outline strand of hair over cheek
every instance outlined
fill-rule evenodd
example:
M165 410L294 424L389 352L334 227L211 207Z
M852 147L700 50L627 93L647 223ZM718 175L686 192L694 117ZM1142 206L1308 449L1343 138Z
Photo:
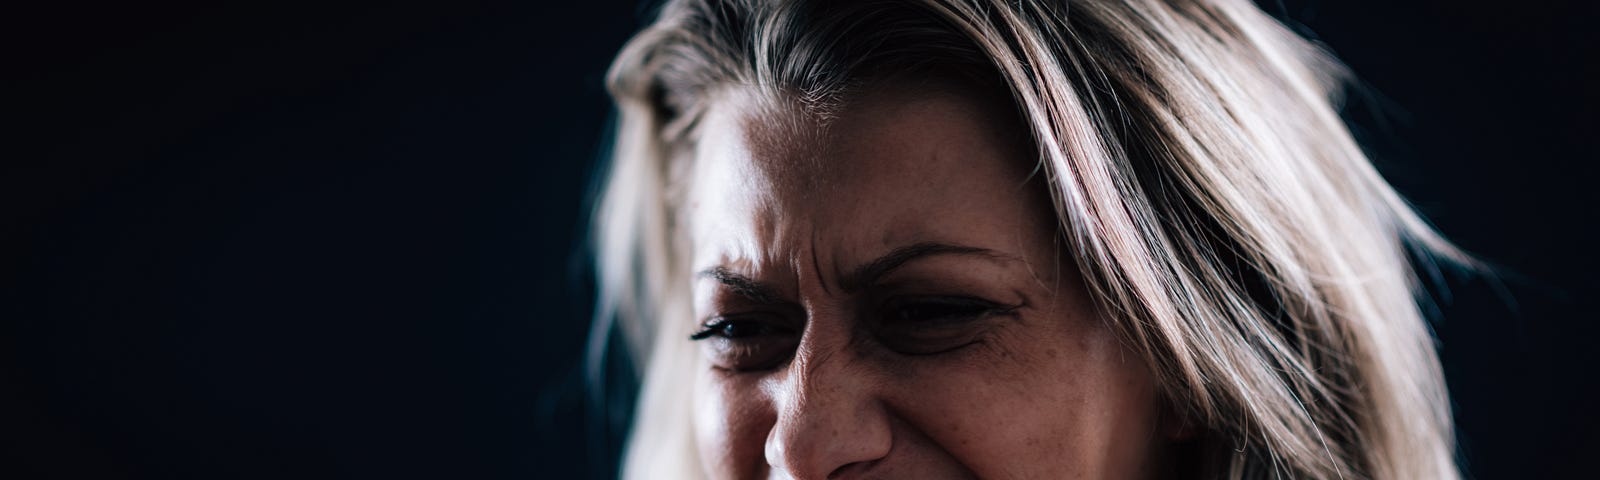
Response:
M1173 245L1186 243L1168 241L1163 234L1147 235L1157 244L1151 249L1142 248L1141 237L1123 238L1116 233L1127 230L1094 225L1111 214L1109 224L1131 225L1134 231L1159 232L1158 221L1147 209L1130 208L1120 199L1144 197L1136 183L1097 167L1111 163L1112 159L1127 157L1116 146L1084 135L1066 137L1064 144L1076 147L1076 157L1054 148L1059 145L1049 132L1091 132L1095 129L1087 125L1073 125L1069 122L1034 127L1041 132L1040 137L1058 181L1078 188L1068 188L1057 198L1064 209L1089 221L1067 227L1077 233L1075 244L1093 257L1087 264L1131 266L1125 277L1134 278L1125 285L1132 295L1117 295L1122 288L1103 288L1101 294L1110 293L1124 314L1147 309L1160 333L1153 337L1171 339L1179 335L1196 334L1225 341L1232 338L1256 339L1238 347L1180 352L1177 370L1184 375L1187 384L1203 389L1206 384L1202 370L1187 359L1210 356L1212 366L1220 366L1231 382L1243 386L1235 391L1243 396L1231 402L1249 408L1261 405L1283 405L1287 410L1260 416L1270 419L1290 420L1286 423L1266 426L1268 456L1277 471L1279 455L1272 452L1275 446L1288 447L1287 457L1295 459L1323 458L1323 462L1305 462L1292 468L1301 471L1322 471L1342 478L1340 453L1334 453L1323 435L1319 422L1313 421L1301 397L1309 394L1325 402L1332 402L1334 395L1327 393L1315 372L1300 360L1311 355L1310 349L1340 350L1314 339L1305 329L1336 333L1333 318L1383 318L1377 308L1369 308L1361 297L1347 298L1359 312L1338 312L1338 306L1322 301L1328 296L1315 285L1340 282L1363 283L1386 275L1352 271L1346 263L1334 261L1329 274L1316 273L1327 270L1304 265L1305 258L1296 254L1290 244L1303 244L1338 237L1328 231L1328 224L1312 222L1311 228L1319 230L1300 235L1272 236L1252 236L1251 232L1269 232L1286 226L1257 218L1248 207L1218 209L1228 213L1222 217L1240 220L1244 224L1224 223L1230 237L1247 241L1244 250L1263 253L1247 259L1286 290L1281 297L1310 300L1297 306L1308 326L1297 322L1300 351L1292 353L1278 334L1249 319L1263 317L1252 306L1236 302L1217 302L1218 298L1240 298L1240 293L1215 285L1186 285L1173 291L1163 291L1162 286L1136 280L1159 278L1218 278L1221 272L1207 272L1199 277L1188 271L1158 273L1139 269L1141 262L1117 262L1116 258L1131 259L1150 258L1148 251L1174 251ZM1326 206L1330 211L1282 212L1276 216L1345 219L1333 223L1356 229L1382 223L1342 202L1317 202L1317 198L1350 198L1347 192L1316 191L1343 177L1314 169L1295 170L1296 162L1257 162L1222 170L1205 161L1192 161L1188 165L1210 170L1199 173L1198 178L1221 183L1217 185L1190 185L1191 190L1203 192L1221 192L1226 198L1207 206L1239 205L1251 200L1259 202L1261 198L1247 199L1240 196L1251 185L1229 185L1232 178L1253 178L1256 183L1286 179L1316 179L1322 181L1276 189L1275 193L1290 195L1287 205ZM1017 92L1035 119L1075 118L1052 107L1063 106L1060 110L1085 110L1074 103L1071 88L1050 88L1050 84L1064 86L1070 83L1059 76L1050 82L1053 73L1063 70L1052 62L1056 56L1029 35L1019 35L1019 43L1027 61L1017 61L994 43L985 46L1000 59L1001 66L1012 76L1046 80L1036 90ZM1260 133L1274 130L1260 118L1236 115L1225 104L1217 109L1198 108L1187 113L1189 118L1224 115L1201 123L1224 126L1221 132L1203 128L1187 128L1182 130L1207 135L1185 145L1208 158L1226 161L1231 156L1207 151L1206 145L1224 145L1244 139L1260 149L1246 154L1257 158L1301 158L1307 153L1283 147L1273 136ZM1227 77L1176 74L1170 77L1182 86L1187 81L1205 78L1214 82L1207 85L1186 85L1190 91L1174 96L1181 98L1204 98L1212 95L1238 100L1253 98ZM1153 64L1181 72L1191 70L1247 71L1255 67L1249 64L1209 65L1215 60L1204 54L1204 48L1199 52L1176 51L1171 56L1183 60L1169 60L1158 55L1147 59ZM1278 389L1287 402L1256 398L1252 386L1282 384L1275 371L1284 372L1290 384ZM1164 14L1161 9L1153 8L1148 10L1161 31L1185 33L1189 30ZM1083 67L1074 50L1068 49L1065 56L1079 73L1079 84L1090 85L1094 81L1081 73L1087 70L1100 74L1099 80L1105 83L1104 69ZM1200 317L1200 332L1187 332L1174 321L1160 320L1180 318L1180 310ZM1227 48L1205 35L1192 35L1175 43L1179 45L1208 45L1213 49ZM1216 311L1205 304L1226 303L1221 310L1234 313L1226 316L1244 320L1206 321L1205 311ZM1092 185L1116 185L1118 192L1103 192L1096 203L1084 202L1085 198L1097 198L1093 191L1079 191L1085 183ZM1187 298L1191 305L1183 307L1164 305L1163 297ZM1199 411L1214 411L1211 405L1205 405L1210 393L1202 391L1194 394L1201 402ZM1333 424L1350 424L1355 421L1335 408ZM1003 15L1015 31L1026 31L1017 16ZM1083 89L1090 105L1103 105L1092 89ZM1078 36L1058 33L1044 27L1046 33L1056 33L1063 44L1069 44ZM1271 106L1244 102L1250 111L1270 111ZM1251 352L1248 358L1228 358L1227 352ZM1313 436L1318 445L1314 447L1294 441ZM1241 332L1221 325L1243 323L1248 330ZM1103 124L1108 114L1075 116L1091 118ZM1037 6L1034 15L1048 16L1056 13ZM1279 170L1259 174L1247 166L1263 167ZM1110 103L1115 111L1123 108L1113 92ZM1314 250L1338 250L1338 245L1319 245ZM1172 348L1182 342L1157 342L1157 346ZM1310 89L1300 82L1298 94L1306 95ZM1068 92L1067 96L1052 98L1049 92ZM1143 344L1151 345L1151 336L1140 335ZM1146 32L1149 38L1162 38L1159 32ZM1247 367L1243 372L1225 367L1230 365ZM1263 348L1269 353L1264 357L1253 354ZM1132 25L1123 25L1123 31L1138 31ZM980 33L974 37L1005 37ZM1080 175L1081 182L1074 182L1073 172ZM1313 455L1307 450L1320 449L1320 455ZM1037 67L1033 72L1025 71L1030 64ZM969 12L969 17L982 18L975 12ZM1204 258L1214 258L1212 254L1198 254ZM1220 56L1220 61L1228 61L1232 57ZM1334 285L1348 289L1356 285ZM1142 39L1134 38L1123 41L1137 42ZM1213 260L1198 262L1208 266ZM1211 301L1200 301L1205 297L1212 297ZM1104 17L1115 19L1109 12ZM1052 22L1040 22L1050 27ZM1272 75L1260 75L1270 80Z

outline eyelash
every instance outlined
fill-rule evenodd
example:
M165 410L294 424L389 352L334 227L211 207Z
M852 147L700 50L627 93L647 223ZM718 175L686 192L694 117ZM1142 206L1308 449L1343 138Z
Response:
M704 322L699 330L688 338L693 341L715 340L708 345L715 369L737 373L770 370L782 364L793 352L797 345L799 334L784 324L781 318L768 317L765 313L744 314L715 316Z
M892 298L883 303L873 324L874 335L880 344L901 354L919 356L934 355L953 351L981 342L982 335L963 327L975 321L997 315L1009 314L1019 308L973 297L955 296L912 296ZM693 341L720 339L719 348L722 352L719 368L732 371L761 371L776 367L791 351L798 339L781 337L797 333L780 324L759 319L761 313L715 316L702 323L701 328L688 338ZM786 351L773 351L774 347Z
M906 316L907 311L919 308L926 309L932 306L935 310L943 308L937 315L922 315L920 319L904 318L900 320L922 323L941 321L955 317L958 321L988 315L1008 313L1016 308L1003 306L992 302L970 297L940 297L920 297L915 300L890 301L886 310L893 310L902 316ZM690 340L698 341L716 337L731 339L737 339L769 332L775 328L760 322L741 320L736 317L718 316L702 324L701 329L690 336ZM760 331L741 334L729 334L727 329L742 325L755 326Z
M1009 313L1017 308L973 297L949 296L927 296L896 299L887 302L883 314L886 318L892 314L902 317L896 320L918 323L949 323L953 320L957 322L998 314ZM921 309L924 315L909 315L908 312Z
M987 336L979 321L985 319L1014 312L1021 305L1011 306L979 298L959 296L920 296L894 298L885 303L880 312L880 321L875 332L879 343L900 354L911 356L930 356L948 353L983 342Z
M690 340L697 341L704 340L714 337L718 337L733 340L763 333L769 333L776 329L768 325L749 320L741 320L736 317L730 318L725 316L714 317L702 325L700 330L690 336ZM740 325L753 325L762 331L741 335L731 335L727 333L727 329Z

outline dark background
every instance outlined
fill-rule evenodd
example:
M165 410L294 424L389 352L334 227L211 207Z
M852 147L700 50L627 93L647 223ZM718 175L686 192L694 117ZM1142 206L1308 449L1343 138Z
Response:
M592 298L583 228L609 112L600 81L611 56L647 16L633 2L458 2L239 5L221 2L16 5L0 16L5 125L0 178L0 478L566 478L612 476L617 437L584 392L582 365ZM1347 0L1268 2L1263 7L1326 43L1357 71L1370 93L1352 95L1346 114L1389 179L1450 238L1502 268L1500 281L1455 277L1439 300L1441 353L1452 389L1465 469L1472 478L1583 477L1600 442L1596 392L1595 239L1596 11L1587 3Z

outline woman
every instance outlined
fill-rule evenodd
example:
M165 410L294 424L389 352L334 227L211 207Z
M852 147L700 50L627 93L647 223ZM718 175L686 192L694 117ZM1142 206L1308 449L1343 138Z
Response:
M608 82L622 114L612 169L596 219L603 319L617 318L646 372L623 472L630 478L1454 478L1453 437L1446 392L1429 331L1412 296L1418 291L1407 257L1466 259L1425 225L1374 171L1334 110L1343 71L1326 53L1285 29L1245 0L896 0L834 1L675 0L619 54Z

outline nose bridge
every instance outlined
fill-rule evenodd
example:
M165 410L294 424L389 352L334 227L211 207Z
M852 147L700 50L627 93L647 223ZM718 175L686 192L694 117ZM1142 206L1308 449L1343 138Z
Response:
M890 423L870 375L850 351L847 340L816 342L816 335L808 335L785 375L770 386L778 418L768 437L764 452L770 465L798 479L826 477L851 465L867 464L888 455L892 442Z

